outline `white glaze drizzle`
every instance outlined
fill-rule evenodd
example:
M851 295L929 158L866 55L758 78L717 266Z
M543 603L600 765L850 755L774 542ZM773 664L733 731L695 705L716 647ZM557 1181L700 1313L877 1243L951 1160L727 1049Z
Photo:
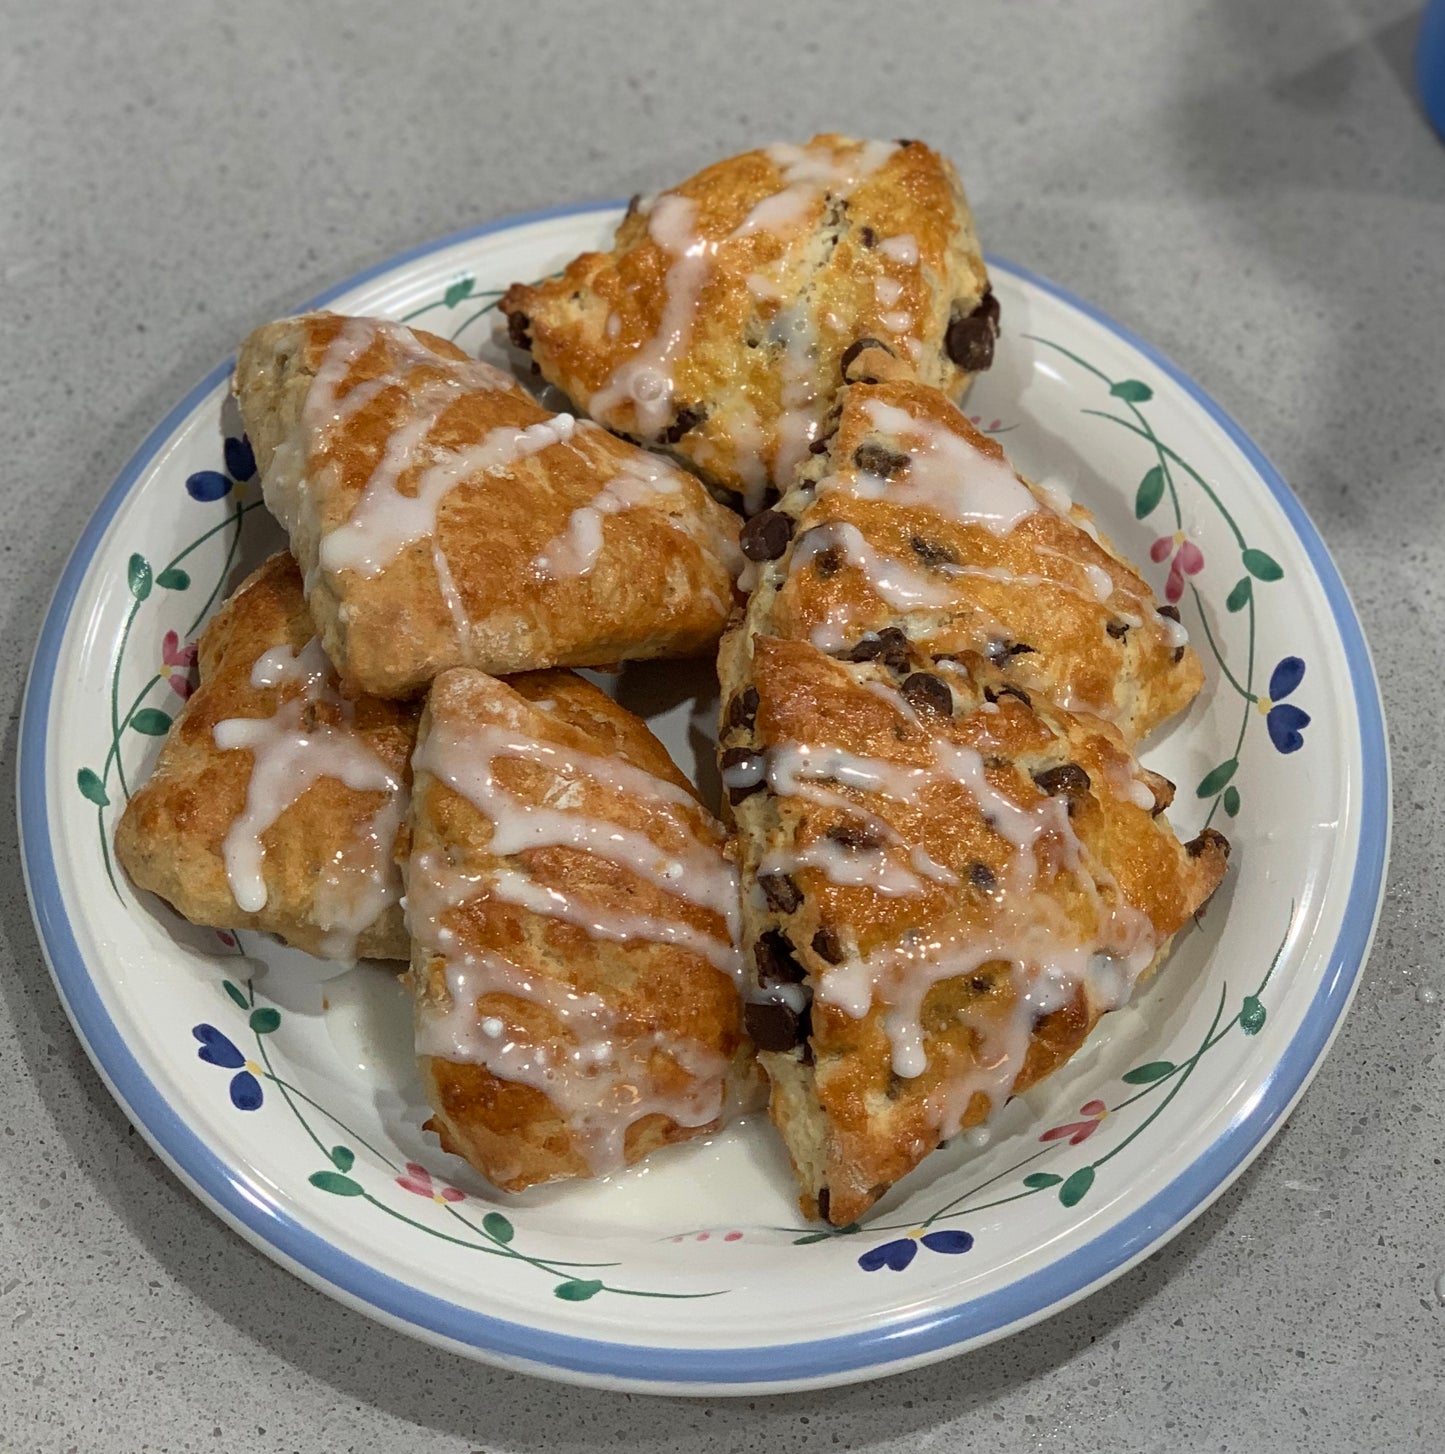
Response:
M891 260L907 266L915 266L919 260L919 253L916 241L912 234L901 234L881 240L878 245L878 250Z
M897 303L902 294L903 286L897 279L885 275L877 277L874 284L875 297L879 303L886 307L891 307Z
M260 913L268 903L263 836L320 778L333 777L354 790L384 792L383 803L325 869L314 889L309 915L322 932L321 953L340 960L353 960L358 937L400 896L400 875L391 855L407 800L401 780L351 728L354 707L334 690L332 669L319 641L314 638L296 654L284 645L266 651L253 664L250 683L258 690L300 685L301 691L281 702L269 717L224 719L213 727L213 741L221 751L248 749L253 755L245 807L229 827L221 848L231 893L244 913ZM343 725L304 725L306 708L323 702L340 709Z

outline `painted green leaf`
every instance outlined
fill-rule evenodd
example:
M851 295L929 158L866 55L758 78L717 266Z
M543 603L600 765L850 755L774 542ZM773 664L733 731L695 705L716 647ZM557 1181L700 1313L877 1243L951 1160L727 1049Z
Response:
M259 1035L269 1034L275 1031L280 1025L280 1014L276 1009L269 1007L255 1009L250 1016L249 1021L250 1028Z
M191 585L191 578L187 572L177 567L170 567L162 572L156 579L158 584L165 589L176 591L184 591Z
M346 1172L350 1170L354 1163L355 1157L353 1151L344 1145L335 1145L330 1152L330 1158L339 1171Z
M1072 1207L1082 1200L1089 1190L1095 1178L1095 1169L1091 1164L1078 1169L1065 1180L1059 1191L1060 1203L1066 1207Z
M1165 1060L1146 1063L1130 1070L1121 1077L1124 1083L1133 1085L1148 1084L1162 1079L1176 1069L1175 1063Z
M152 568L144 556L138 553L130 555L127 571L128 586L133 597L138 601L144 601L150 593L152 585Z
M1271 582L1280 580L1284 574L1283 569L1269 554L1257 549L1249 548L1244 550L1242 556L1243 564L1250 574L1263 581Z
M1117 382L1110 387L1110 395L1135 403L1146 402L1153 397L1153 390L1140 380L1126 379Z
M1231 758L1220 764L1205 776L1197 788L1197 797L1208 798L1219 792L1230 781L1238 767L1237 759Z
M470 276L456 281L448 287L444 295L444 303L446 307L451 308L471 295L476 280Z
M130 724L134 730L145 735L156 736L165 736L169 731L173 720L164 712L154 708L144 708L134 714Z
M600 1281L593 1279L575 1279L560 1284L554 1288L554 1295L560 1299L573 1302L579 1302L587 1300L603 1290L604 1284Z
M1237 815L1241 804L1240 794L1237 786L1231 785L1223 793L1223 807L1228 816L1233 817Z
M84 798L101 807L107 806L110 800L100 777L90 768L81 768L77 774L77 785Z
M1165 476L1162 466L1156 465L1147 471L1140 484L1136 495L1135 508L1136 518L1143 520L1158 506L1163 495L1165 487Z
M482 1222L483 1229L486 1233L497 1241L504 1244L510 1243L514 1236L514 1226L505 1216L500 1213L494 1211L486 1214Z
M834 1234L830 1232L812 1232L794 1239L792 1246L808 1245L827 1240Z
M239 1007L244 1010L248 1008L248 1001L243 991L231 981L223 980L223 987L229 998Z
M1023 1180L1023 1184L1030 1189L1044 1189L1059 1183L1064 1179L1056 1174L1044 1172L1037 1172L1028 1175Z
M1252 597L1252 580L1246 575L1238 581L1229 594L1226 600L1226 607L1229 612L1234 613L1242 610Z
M336 1195L351 1197L364 1195L364 1190L359 1183L347 1176L331 1171L319 1171L312 1174L308 1179L311 1184L319 1189Z
M1266 1011L1259 999L1254 996L1247 996L1243 1002L1239 1017L1240 1029L1247 1035L1255 1035L1263 1026L1266 1019Z

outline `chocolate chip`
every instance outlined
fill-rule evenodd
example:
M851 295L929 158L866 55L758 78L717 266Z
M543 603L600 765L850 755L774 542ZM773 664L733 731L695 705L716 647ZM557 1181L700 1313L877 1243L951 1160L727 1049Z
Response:
M961 368L971 373L987 369L993 361L994 346L998 331L998 304L987 291L977 306L967 315L955 314L950 321L945 336L945 350L950 359Z
M757 562L775 560L783 555L792 536L794 526L791 518L773 509L765 509L746 522L742 529L739 542L743 553L748 559Z
M877 238L876 233L872 227L866 225L860 228L859 237L860 241L863 247L870 249L876 245Z
M1181 616L1179 610L1176 606L1169 604L1157 607L1156 614L1177 623L1181 623Z
M814 558L814 568L817 575L823 579L830 579L841 571L846 562L846 558L843 552L835 548L831 548L820 553Z
M720 756L720 768L730 803L736 804L766 788L765 759L762 754L749 747L733 747L725 750ZM728 774L733 771L734 781L729 783Z
M844 659L853 662L880 660L885 667L896 674L907 670L910 659L910 645L907 636L899 627L888 627L878 633L864 638L852 648Z
M829 446L836 434L836 430L811 442L807 448L810 455L820 455L826 453Z
M936 676L923 672L915 672L905 679L900 688L901 694L916 712L936 714L942 716L951 716L953 711L952 693L946 683Z
M865 337L856 340L845 349L840 359L840 371L845 381L850 382L877 383L877 377L860 377L855 379L850 376L849 370L861 353L870 348L877 348L894 357L893 350L880 340L872 337Z
M823 927L815 933L811 942L813 951L821 958L831 964L842 963L847 956L846 952L835 931Z
M1024 643L1008 643L1000 641L994 641L989 644L987 651L990 660L997 662L1006 661L1015 656L1025 654L1032 654L1036 652L1036 648Z
M988 319L997 335L1001 318L1001 309L1000 304L990 285L986 285L975 313Z
M872 474L891 479L907 472L911 458L905 453L898 452L878 443L870 442L859 446L854 453L853 459L858 468Z
M825 837L847 851L852 852L874 851L882 847L884 840L880 834L863 822L855 820L832 826L826 830Z
M754 725L759 704L759 695L756 688L748 687L741 693L736 695L730 700L727 713L727 725L728 729L749 730Z
M1230 848L1228 840L1216 830L1205 828L1197 837L1186 844L1186 850L1191 858L1198 858L1211 849L1221 852L1228 859Z
M520 311L514 311L508 315L507 327L509 340L514 347L524 351L529 351L533 345L530 333L530 318Z
M991 993L993 986L991 980L983 976L975 976L970 979L970 986L976 994L983 995Z
M957 556L950 548L937 542L915 535L910 538L910 547L926 567L939 568L946 565L957 564Z
M805 971L794 956L792 943L778 930L771 930L762 934L754 946L754 956L759 984L765 988L783 984L800 984L805 979Z
M901 148L907 148L919 143L912 139L897 139L897 145Z
M822 1187L817 1194L816 1199L819 1218L825 1221L829 1219L830 1203L830 1195L828 1187Z
M769 906L775 911L781 913L792 913L801 905L803 897L795 882L786 873L759 874L757 882Z
M1127 623L1111 621L1106 624L1106 630L1109 636L1117 640L1122 640L1127 634L1130 628Z
M1079 797L1089 793L1091 780L1087 772L1078 764L1067 763L1048 770L1032 774L1033 780L1040 790L1051 796Z
M1172 656L1173 663L1177 664L1183 660L1185 653L1185 647L1182 645L1176 648Z
M991 891L996 887L997 881L995 873L985 862L974 862L970 868L970 880L973 885L985 891Z
M677 412L671 425L659 437L661 443L677 444L683 436L704 422L707 417L707 409L702 406L684 405Z
M1012 685L1005 685L997 688L985 687L984 692L986 700L992 703L997 701L1004 696L1012 696L1018 699L1026 706L1032 707L1031 697L1022 689Z
M749 1004L744 1006L744 1027L759 1051L783 1052L793 1049L801 1040L799 1015L786 1005L777 1003Z

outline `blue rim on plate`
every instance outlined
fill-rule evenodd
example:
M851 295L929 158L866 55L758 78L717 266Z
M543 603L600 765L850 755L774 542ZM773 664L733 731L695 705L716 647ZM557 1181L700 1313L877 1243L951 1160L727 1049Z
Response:
M935 1359L962 1344L1025 1326L1068 1305L1124 1271L1202 1212L1240 1175L1305 1089L1347 1010L1373 938L1382 896L1391 813L1386 735L1378 689L1363 632L1338 570L1300 503L1262 452L1220 406L1158 350L1066 290L1017 265L990 257L989 267L1019 277L1089 318L1147 357L1223 429L1281 507L1325 591L1348 665L1362 746L1361 838L1343 920L1323 980L1295 1035L1248 1108L1175 1180L1118 1224L1055 1263L998 1291L874 1330L812 1341L749 1347L679 1349L610 1342L547 1332L468 1309L416 1289L343 1252L286 1214L194 1133L159 1092L116 1029L89 975L63 906L46 799L47 731L53 683L42 664L56 659L81 582L114 514L168 437L230 372L231 360L211 371L157 425L116 479L84 529L57 584L38 642L23 704L17 777L21 844L28 891L41 943L63 1003L103 1081L160 1156L228 1224L313 1285L388 1323L512 1367L584 1381L678 1392L701 1390L742 1392L845 1381ZM324 292L307 306L316 307L391 269L461 242L547 220L616 209L620 203L592 203L540 211L491 222L397 254Z

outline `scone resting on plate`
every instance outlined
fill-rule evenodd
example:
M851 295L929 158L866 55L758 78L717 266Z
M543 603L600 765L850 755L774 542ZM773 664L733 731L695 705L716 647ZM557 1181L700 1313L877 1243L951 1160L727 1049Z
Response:
M841 1226L852 1222L942 1141L973 1125L1070 1058L1101 1014L1124 1003L1225 874L1228 844L1211 830L1182 846L1161 814L1173 793L1167 781L1139 767L1112 726L1030 699L981 656L939 663L903 650L896 659L838 662L805 641L785 641L737 628L723 642L722 770L740 835L744 945L754 966L746 1020L772 1084L771 1109L800 1179L802 1210Z
M1015 474L999 444L979 433L942 393L906 379L848 383L828 427L833 431L778 505L747 523L742 548L760 567L748 614L756 632L811 642L830 654L863 660L912 646L936 657L972 651L991 658L1011 683L1074 711L1102 716L1135 743L1191 702L1203 683L1203 668L1172 608L1157 606L1150 587L1094 526L1090 514L1054 490L1033 485ZM849 368L868 377L868 362L893 363L868 349Z
M716 1129L734 1090L745 1087L754 1065L743 1047L736 938L737 880L722 831L643 722L569 671L522 675L505 684L473 670L455 669L437 678L427 701L417 753L407 886L418 1061L441 1142L506 1191L560 1178L606 1175L660 1147Z
M878 142L822 134L806 145L775 145L730 158L651 198L633 200L610 253L583 253L555 280L513 287L501 302L514 343L529 349L542 374L595 419L631 439L670 450L715 487L741 497L751 512L784 487L818 435L839 379L839 361L861 338L881 339L919 379L956 394L992 359L999 318L962 186L951 164L920 141Z
M149 780L133 794L115 830L116 856L137 886L162 896L184 917L199 925L263 930L325 959L406 958L410 952L400 905L401 879L394 855L404 818L417 709L391 701L344 695L315 635L295 561L283 553L269 560L245 582L207 627L199 642L199 685L177 716Z
M602 665L622 660L697 653L716 641L731 607L737 523L690 475L585 421L547 412L508 376L439 338L373 319L314 314L267 325L250 335L241 349L233 385L263 476L266 503L286 528L306 579L308 601L327 651L347 683L384 697L414 695L447 666L468 665L503 673L559 664Z

